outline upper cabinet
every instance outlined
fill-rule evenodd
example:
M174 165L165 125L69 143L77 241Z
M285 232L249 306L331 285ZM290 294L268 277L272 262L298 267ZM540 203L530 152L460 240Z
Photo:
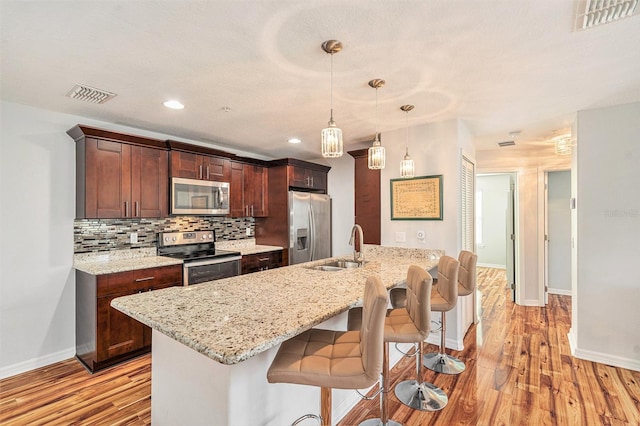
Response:
M372 170L368 168L367 149L347 152L355 159L354 172L355 223L362 227L364 236L364 243L369 244L381 244L381 174L380 170Z
M171 151L171 176L175 177L224 182L229 182L231 174L231 163L228 158L224 158L179 151Z
M232 161L231 166L230 207L230 216L235 217L266 217L268 214L268 174L266 168L260 165L244 163Z
M327 193L327 177L330 167L297 159L289 158L274 160L270 162L270 167L280 167L286 169L286 183L287 189L298 190L321 193Z
M166 217L168 209L168 152L164 141L117 133L79 125L66 132L76 141L76 218L125 218Z

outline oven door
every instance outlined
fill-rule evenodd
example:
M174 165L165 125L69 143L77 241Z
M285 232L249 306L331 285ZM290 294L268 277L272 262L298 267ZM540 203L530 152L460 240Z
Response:
M217 259L216 258L185 262L183 266L183 282L185 286L240 275L241 269L241 256L234 256Z

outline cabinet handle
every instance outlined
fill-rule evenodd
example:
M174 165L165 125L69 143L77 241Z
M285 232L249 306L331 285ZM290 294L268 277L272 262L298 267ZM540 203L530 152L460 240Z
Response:
M135 217L138 217L139 215L139 208L138 201L136 201L134 202L135 210Z
M314 178L313 176L309 179L311 179L311 187L314 187Z
M266 258L259 258L259 262L269 261L270 258L268 257L264 257Z
M251 205L251 216L254 216L254 207L255 206Z
M209 167L208 165L206 168L206 179L209 180L210 176Z
M147 277L134 280L136 281L134 282L139 282L153 280L154 278L152 275L151 277Z
M202 179L203 177L203 167L201 164L199 167L199 178Z
M125 210L124 215L126 217L128 217L128 203L126 200L124 203L124 212Z

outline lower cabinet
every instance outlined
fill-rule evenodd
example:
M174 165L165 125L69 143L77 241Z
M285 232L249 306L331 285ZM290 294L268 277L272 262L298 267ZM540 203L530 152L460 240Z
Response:
M114 298L174 286L182 285L182 265L173 265L163 267L143 269L102 275L93 275L76 270L76 356L89 370L93 372L150 351L151 345L151 329L130 317L111 307L110 303Z
M245 274L281 267L283 266L282 261L282 250L266 252L242 256L242 263L241 270L242 274Z

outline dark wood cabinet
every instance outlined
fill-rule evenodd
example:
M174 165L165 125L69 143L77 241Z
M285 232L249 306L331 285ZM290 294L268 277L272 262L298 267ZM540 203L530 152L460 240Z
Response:
M171 151L171 176L176 177L223 182L229 182L231 178L231 162L228 158L199 154L181 151Z
M149 351L151 346L151 329L125 314L111 307L111 302L114 298L173 286L182 285L182 266L177 264L169 266L108 274L95 276L76 269L76 355L90 371L94 372L106 367Z
M264 217L268 216L268 173L266 168L259 165L243 163L232 161L231 166L230 199L230 216L235 217Z
M354 175L355 222L363 228L364 244L375 244L379 245L381 240L381 205L380 196L381 182L380 184L381 175L380 170L372 170L368 169L367 154L368 149L353 151L348 152L355 159Z
M168 210L168 152L163 141L116 133L79 125L66 132L76 141L76 218L121 218L166 217Z
M246 274L271 269L284 266L282 265L283 253L281 249L276 251L272 251L242 256L242 262L241 273Z
M289 187L308 189L319 191L323 193L327 193L327 172L306 167L294 165L288 165Z

